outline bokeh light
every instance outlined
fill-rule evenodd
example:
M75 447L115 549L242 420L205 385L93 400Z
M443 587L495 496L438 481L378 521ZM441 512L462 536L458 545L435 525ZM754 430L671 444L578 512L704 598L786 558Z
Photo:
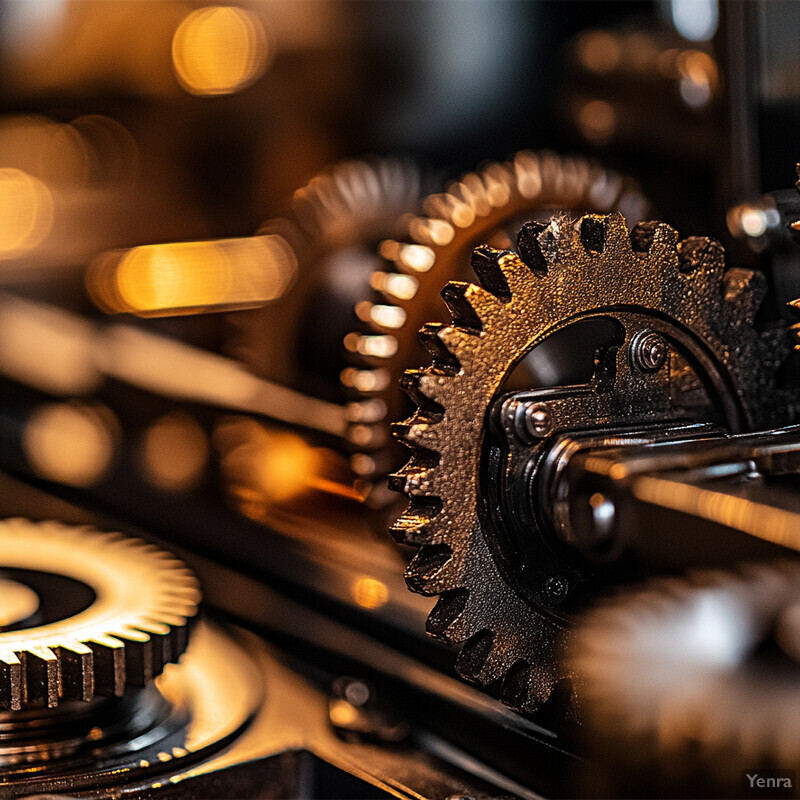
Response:
M95 484L105 475L112 461L116 447L115 443L119 426L111 411L102 406L73 403L53 403L38 407L28 419L23 432L23 450L30 466L40 477L60 483L82 487Z
M9 295L0 295L0 372L20 382L27 384L50 394L71 396L89 393L98 387L103 377L93 359L93 326L89 321L52 306L34 303Z
M196 486L203 474L209 458L209 444L205 432L196 420L188 414L177 412L160 417L145 430L140 445L140 465L145 478L150 484L167 491L185 491Z
M244 9L226 6L212 6L195 10L182 21L175 34L172 45L172 55L175 72L182 87L194 95L209 96L231 94L253 83L266 68L268 51L266 34L259 18Z
M377 609L383 606L387 603L389 595L386 584L376 579L368 577L363 577L355 581L353 585L353 596L357 604L363 608L371 610Z
M21 170L13 168L0 168L0 259L14 257L35 247L46 237L52 227L53 217L53 200L50 191L43 182Z
M94 303L104 311L112 313L126 312L142 316L162 316L257 307L281 297L294 282L297 271L297 260L291 248L282 237L274 235L212 241L184 242L150 245L103 254L94 261L87 273L87 288Z

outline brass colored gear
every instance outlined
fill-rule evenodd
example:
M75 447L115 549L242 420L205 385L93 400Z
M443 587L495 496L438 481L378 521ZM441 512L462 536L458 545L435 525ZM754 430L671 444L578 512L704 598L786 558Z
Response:
M320 326L341 325L346 332L352 305L351 293L363 292L375 259L371 249L384 237L398 234L402 215L416 211L426 183L417 165L398 157L342 161L314 177L307 185L296 191L284 216L268 221L259 230L259 234L274 237L298 266L297 280L283 297L263 308L230 314L230 353L257 375L312 394L339 395L337 364L342 364L341 336L318 335Z
M724 251L716 241L696 236L679 243L676 231L662 223L640 223L629 233L622 215L586 215L576 223L562 216L545 225L529 223L521 229L517 253L482 247L475 251L472 262L481 286L453 281L441 293L453 316L452 325L427 324L419 334L433 355L433 366L405 373L404 385L419 407L413 417L395 426L396 436L412 449L412 459L392 479L393 488L406 494L411 502L392 530L396 540L419 547L405 574L412 591L441 597L427 620L427 631L451 644L464 643L456 667L464 677L486 685L503 681L502 696L508 704L532 712L568 674L561 671L559 654L572 616L568 603L545 604L531 597L569 597L566 583L556 570L534 587L509 570L497 528L487 507L486 472L492 469L487 447L504 382L518 363L549 336L587 318L615 319L625 335L610 352L611 366L604 378L584 387L562 388L551 404L570 419L566 430L628 425L669 420L708 421L686 397L696 396L700 375L714 411L730 430L745 430L773 422L774 372L789 351L786 331L758 333L753 322L765 288L763 275L738 268L724 272ZM660 330L671 352L658 380L636 371L632 363L636 336L631 317ZM544 528L538 553L576 572L546 539ZM638 388L630 395L615 395L615 382L624 376ZM562 432L557 418L546 434ZM524 532L526 547L534 547L534 537ZM514 510L500 525L513 522Z
M354 310L360 326L344 339L352 364L341 373L342 386L354 398L348 435L353 452L351 467L362 480L377 482L368 502L380 508L396 500L380 481L402 462L402 452L392 446L388 423L407 413L407 401L398 387L403 371L421 360L417 332L425 322L446 319L446 309L439 297L439 290L447 281L466 279L472 250L481 243L510 248L519 226L537 213L548 216L555 210L574 210L580 213L621 210L632 222L647 218L649 204L634 181L603 169L591 161L576 157L562 157L550 152L522 151L507 163L491 163L451 184L445 192L429 196L423 203L423 215L407 219L404 239L383 241L380 248L382 262L370 278L372 294L359 302Z
M7 575L34 575L44 585L55 578L77 582L88 599L84 607L64 616L60 613L66 602L63 597L50 600L51 609L40 608L43 622L26 627L25 620L0 630L0 708L18 710L25 706L57 707L64 700L90 701L97 695L122 696L127 686L143 686L160 673L166 663L177 661L187 645L188 625L196 614L200 597L197 580L181 561L156 546L118 533L102 533L89 528L52 522L32 522L21 518L0 521L0 564Z

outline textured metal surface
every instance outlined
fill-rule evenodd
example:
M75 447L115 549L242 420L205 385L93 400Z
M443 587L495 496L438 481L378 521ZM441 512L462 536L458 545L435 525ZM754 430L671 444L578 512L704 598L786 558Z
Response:
M408 220L404 239L384 241L380 247L383 260L371 277L371 298L360 301L355 312L363 325L344 340L353 364L341 374L345 388L363 401L373 401L368 407L374 411L365 419L353 420L348 437L355 453L350 461L356 473L365 480L379 480L402 462L402 455L392 446L387 422L405 414L407 406L397 384L404 370L420 362L420 351L416 333L425 322L446 320L447 312L438 295L446 281L466 279L471 251L483 242L502 247L510 246L519 225L537 212L546 214L555 209L573 209L581 213L620 210L633 222L645 218L649 207L634 181L603 169L589 160L524 151L506 163L493 163L454 182L444 193L432 195L423 203L424 214ZM369 501L378 507L395 499L378 484ZM380 315L369 313L375 307L394 310Z
M64 700L88 701L99 695L121 696L127 686L143 686L161 672L166 663L177 661L187 644L187 625L196 613L200 597L197 582L184 563L154 545L116 533L102 533L85 527L69 526L54 522L31 522L20 518L0 521L0 563L2 567L65 576L88 587L95 595L86 608L72 615L60 618L58 605L43 624L0 632L0 707L16 711L25 706L57 707Z
M420 547L405 576L411 590L441 597L427 621L428 631L451 644L464 643L457 665L462 675L485 685L503 681L502 697L511 705L531 712L571 673L562 669L560 652L570 621L539 609L510 584L496 558L494 541L481 510L484 488L482 476L487 413L508 374L521 358L552 333L589 315L636 316L664 329L678 349L702 360L694 370L709 379L710 391L728 429L739 430L765 425L774 418L772 375L788 350L785 332L760 334L752 324L764 291L763 275L735 268L724 274L724 253L717 241L696 237L679 242L676 231L662 223L641 223L629 234L621 214L586 216L577 223L561 217L546 225L525 225L520 234L519 250L525 255L483 247L476 250L472 262L481 285L450 283L442 293L453 315L452 325L425 325L420 334L434 356L432 367L406 373L404 384L419 407L412 417L396 426L396 435L412 449L412 460L392 478L394 488L407 494L411 503L392 530L397 540ZM679 358L673 358L660 393L645 392L639 399L656 398L657 406L645 409L613 391L614 379L589 386L586 402L581 392L562 390L576 407L569 412L570 425L596 426L672 417L692 420L692 411L680 402L692 392L673 392L675 381L691 382ZM625 347L616 356L619 369Z

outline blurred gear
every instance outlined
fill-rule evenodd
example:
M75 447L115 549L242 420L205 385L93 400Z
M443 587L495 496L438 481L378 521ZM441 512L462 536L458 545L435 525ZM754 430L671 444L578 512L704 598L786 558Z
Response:
M420 171L412 162L398 158L379 159L345 161L318 175L294 194L287 217L266 222L258 234L280 236L287 244L300 267L295 285L278 301L260 309L229 315L235 330L232 339L232 354L258 375L330 400L342 400L337 378L342 365L341 340L350 323L354 298L363 296L376 260L371 250L383 237L397 235L402 215L416 210L425 187Z
M344 339L352 363L341 375L345 390L359 398L347 436L355 452L350 462L361 479L378 482L368 501L378 508L396 500L381 480L402 461L402 454L391 445L388 423L408 413L408 405L397 385L404 370L419 362L421 352L416 332L426 321L446 319L446 311L439 298L439 289L449 280L466 278L471 251L482 242L502 248L511 247L521 224L538 213L546 220L555 209L570 209L582 212L606 212L620 209L632 222L646 218L649 205L634 181L603 169L587 159L523 151L506 163L491 163L451 184L445 193L430 195L423 204L424 215L408 219L402 240L386 240L379 247L383 261L370 277L370 300L363 294L354 310L362 325Z
M100 695L122 696L127 686L144 686L160 673L168 662L176 662L187 646L188 625L197 613L199 593L197 580L182 562L154 545L116 533L103 533L84 527L69 526L53 522L32 522L21 519L10 519L0 523L0 561L4 578L18 588L31 590L39 598L13 619L5 619L0 634L0 707L15 711L32 706L56 707L65 700L89 701Z
M617 597L589 613L574 633L570 667L580 676L579 693L588 727L587 740L597 756L598 775L593 776L596 790L612 792L607 796L682 796L691 786L691 796L739 796L742 768L754 773L761 769L797 769L800 765L796 710L800 689L796 662L800 653L800 564L787 561L744 566L734 572L714 571L697 572L686 578L664 578Z
M517 253L480 246L471 261L481 286L453 281L441 292L453 316L452 325L427 324L419 334L433 355L433 366L405 373L404 385L419 407L414 416L396 426L396 435L412 449L412 460L392 478L393 487L407 495L411 503L392 529L397 540L420 548L405 573L411 590L441 597L426 622L429 632L449 643L465 643L456 665L462 676L486 685L503 681L502 696L506 703L529 712L542 704L566 673L557 654L573 613L593 590L593 570L557 538L547 515L554 505L540 469L558 432L595 429L598 437L617 442L626 429L644 430L676 420L717 423L734 432L759 426L776 416L765 400L773 396L774 371L786 353L775 333L758 333L752 325L764 292L763 275L740 269L724 271L724 251L717 241L699 236L679 242L675 230L660 222L639 223L629 234L621 214L525 224L520 232ZM570 349L592 338L588 379L569 375L561 382L521 392L514 386L518 368L561 339ZM556 351L557 360L573 361L563 348ZM529 367L522 384L538 371Z

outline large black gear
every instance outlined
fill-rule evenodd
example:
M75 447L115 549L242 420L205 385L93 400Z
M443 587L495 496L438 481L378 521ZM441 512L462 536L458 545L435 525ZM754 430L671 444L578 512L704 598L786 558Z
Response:
M736 432L782 421L773 378L789 350L785 329L758 333L753 323L766 286L762 274L740 269L724 270L724 251L717 241L696 237L679 242L676 231L662 223L641 223L629 233L620 214L523 225L516 252L477 248L472 261L481 286L452 282L441 292L453 316L452 325L426 325L420 335L434 357L432 366L405 374L404 384L419 408L411 418L396 426L396 435L413 450L410 462L392 478L393 486L407 495L411 503L392 529L396 540L419 547L405 576L412 591L441 597L427 620L428 632L451 644L463 643L456 667L464 677L482 684L498 685L507 704L531 712L545 701L559 682L573 677L560 657L572 623L572 586L581 584L582 565L563 553L537 520L540 508L522 516L519 503L504 509L507 493L491 476L506 475L505 447L492 444L505 400L503 385L518 363L549 336L585 319L608 318L623 331L616 342L597 355L598 371L588 386L556 389L549 400L552 417L543 436L530 446L530 464L545 450L549 433L676 421L714 422ZM659 372L635 367L632 354L638 337L649 328L668 343L669 355ZM521 557L508 543L505 528L513 528L523 518Z
M445 191L425 198L422 214L403 219L404 234L380 244L381 257L370 279L370 292L355 305L356 327L344 338L351 364L340 374L344 389L360 402L364 412L352 420L347 435L353 451L351 462L354 472L364 481L374 483L368 503L379 508L394 502L395 497L385 489L384 477L402 462L402 453L392 446L388 423L407 413L407 402L397 386L404 371L419 362L420 355L416 332L424 322L446 319L446 310L437 293L447 281L465 279L472 250L483 242L502 247L511 246L521 224L539 213L545 219L557 210L573 210L577 213L622 211L632 223L647 217L649 204L634 180L605 169L586 158L561 156L551 152L520 151L508 162L487 164L451 183Z

